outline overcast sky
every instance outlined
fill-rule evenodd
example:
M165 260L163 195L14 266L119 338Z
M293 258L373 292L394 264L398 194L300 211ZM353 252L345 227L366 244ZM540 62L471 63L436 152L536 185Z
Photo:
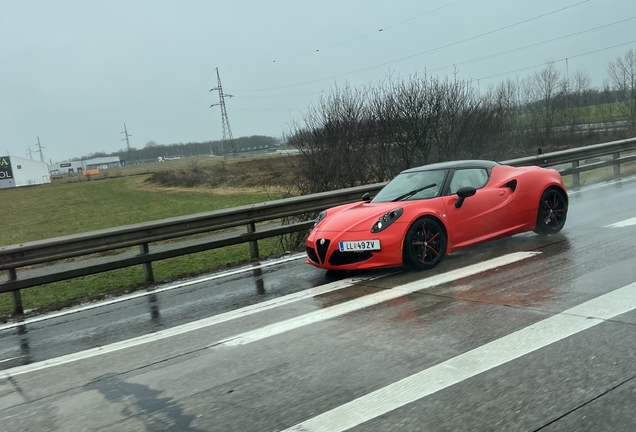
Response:
M224 92L235 96L225 102L234 137L254 135L281 136L323 92L337 85L359 86L384 80L389 75L396 79L417 73L471 79L483 93L489 86L507 78L526 77L551 60L566 74L566 57L570 76L579 68L590 75L594 87L601 87L607 76L607 64L636 46L636 0L317 0L221 1L114 0L102 1L70 0L0 0L0 154L27 157L27 149L35 150L39 135L46 161L59 161L100 151L111 152L125 147L123 129L126 122L132 147L141 148L151 140L161 144L222 139L221 109L209 106L218 102L218 93L208 91L218 85L215 70L218 66Z

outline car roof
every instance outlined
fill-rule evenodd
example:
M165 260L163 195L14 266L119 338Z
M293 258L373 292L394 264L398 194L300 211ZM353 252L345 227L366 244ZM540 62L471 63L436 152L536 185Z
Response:
M494 166L499 165L499 163L493 161L483 160L460 160L458 161L450 161L426 165L418 167L411 168L403 171L400 173L410 173L415 172L432 170L453 169L476 168L486 169L490 169Z

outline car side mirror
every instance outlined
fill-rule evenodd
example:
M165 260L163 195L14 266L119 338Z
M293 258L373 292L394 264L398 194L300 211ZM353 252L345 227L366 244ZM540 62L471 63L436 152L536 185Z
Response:
M366 192L362 197L362 201L369 202L370 202L371 198L369 192Z
M454 205L456 208L460 208L466 198L475 195L477 189L471 186L461 187L457 192L458 198Z

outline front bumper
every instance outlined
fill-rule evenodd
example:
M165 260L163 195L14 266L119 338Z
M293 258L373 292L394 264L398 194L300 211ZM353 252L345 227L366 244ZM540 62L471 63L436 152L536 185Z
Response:
M326 270L358 270L402 265L402 235L391 235L385 233L374 234L369 231L340 233L324 231L312 231L306 241L307 263ZM368 240L373 238L380 239L381 250L353 252L339 252L339 241L357 241ZM394 231L390 229L386 231Z

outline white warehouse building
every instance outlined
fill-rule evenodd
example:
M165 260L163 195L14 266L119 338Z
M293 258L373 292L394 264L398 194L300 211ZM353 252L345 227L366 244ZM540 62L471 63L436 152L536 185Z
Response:
M48 167L46 163L12 156L0 156L0 189L24 186L43 184L51 183Z
M81 173L85 170L98 169L104 170L109 168L113 168L121 166L120 158L116 156L117 157L102 157L86 160L57 163L48 165L48 169L51 175L70 174Z

